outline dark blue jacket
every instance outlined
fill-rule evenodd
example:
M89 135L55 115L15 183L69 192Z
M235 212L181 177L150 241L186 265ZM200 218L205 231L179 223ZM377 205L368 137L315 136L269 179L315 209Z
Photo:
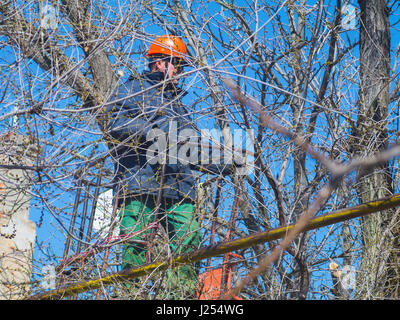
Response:
M148 194L157 195L162 182L162 196L168 198L179 199L186 197L195 200L194 177L191 168L217 173L221 170L223 174L229 173L232 167L210 165L203 167L197 163L185 164L178 162L174 164L167 160L164 169L161 163L149 163L148 150L154 142L146 138L151 129L158 128L168 134L172 120L177 126L177 133L186 128L193 128L191 119L188 111L180 101L181 91L170 84L166 84L163 73L159 72L150 73L146 72L136 79L131 77L126 83L121 84L110 100L111 104L106 108L106 114L108 119L107 126L108 133L114 141L115 149L113 153L116 176L121 183L122 189L130 195L141 194Z

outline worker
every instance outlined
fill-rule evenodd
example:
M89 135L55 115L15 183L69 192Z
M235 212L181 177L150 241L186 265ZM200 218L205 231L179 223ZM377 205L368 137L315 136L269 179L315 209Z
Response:
M195 183L192 168L216 173L232 171L231 167L211 165L207 167L194 163L187 163L171 156L169 150L180 142L167 139L169 148L166 152L152 153L155 140L160 137L160 133L170 133L173 126L178 136L183 129L193 128L190 115L179 99L185 94L179 87L179 79L188 63L186 46L182 39L176 36L166 35L155 38L147 53L149 70L138 76L131 76L128 81L120 85L112 97L106 111L108 118L107 127L108 133L116 143L114 153L116 178L119 182L116 192L121 216L120 235L130 236L129 241L124 246L122 256L122 269L132 268L150 262L149 253L154 237L154 231L163 226L170 240L169 247L173 255L182 254L198 248L201 243L200 226L194 213ZM196 265L184 265L166 274L172 294L165 298L180 299L194 297L198 276L198 269ZM170 157L161 159L160 153Z

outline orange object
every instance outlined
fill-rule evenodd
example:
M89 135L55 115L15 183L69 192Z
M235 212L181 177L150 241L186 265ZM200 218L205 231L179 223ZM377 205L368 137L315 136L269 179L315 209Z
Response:
M224 267L213 269L200 274L199 279L200 287L195 295L201 300L218 300L221 296L221 290L226 280L226 290L230 291L232 280L232 266L239 262L226 262L226 275L224 280L223 275ZM230 257L238 257L242 258L244 257L231 253L226 254ZM238 296L232 296L236 300L242 300Z
M182 39L178 37L170 35L162 35L164 36L157 37L150 46L147 56L155 54L162 54L176 57L184 59L187 53L187 49Z

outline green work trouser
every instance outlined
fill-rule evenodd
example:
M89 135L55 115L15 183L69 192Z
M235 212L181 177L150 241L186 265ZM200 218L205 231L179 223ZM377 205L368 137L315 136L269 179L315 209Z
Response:
M122 269L136 267L146 263L146 253L149 247L149 242L153 228L148 228L154 221L154 216L156 204L153 196L151 196L144 199L139 199L133 198L129 199L121 212L122 217L120 230L122 235L126 235L130 233L136 233L123 248L122 257ZM169 238L169 245L172 255L182 254L198 248L201 241L200 227L194 215L194 207L191 202L177 201L175 202L170 199L163 199L162 203L158 211L156 221L165 228ZM191 290L194 295L198 277L198 271L195 265L184 265L166 273L167 283L171 290L176 292L170 297L179 298L184 298L183 294L188 294ZM176 293L177 290L182 294Z

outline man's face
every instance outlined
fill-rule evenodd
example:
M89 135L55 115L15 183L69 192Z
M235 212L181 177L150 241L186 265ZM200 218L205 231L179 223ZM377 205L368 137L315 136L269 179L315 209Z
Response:
M160 60L156 62L156 68L167 76L168 79L176 77L183 72L182 62L180 59L176 58L173 58L165 60ZM173 83L176 84L180 81L177 77L176 79L173 80Z

